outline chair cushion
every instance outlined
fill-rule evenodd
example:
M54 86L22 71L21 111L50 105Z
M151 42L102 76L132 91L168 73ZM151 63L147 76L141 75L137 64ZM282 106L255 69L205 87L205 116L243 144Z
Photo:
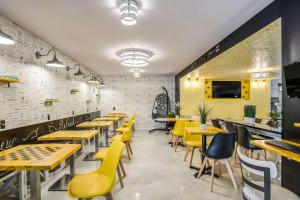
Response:
M300 199L297 195L286 189L280 186L273 184L271 184L271 199L274 200L300 200ZM244 196L245 196L247 200L264 200L264 193L257 190L245 184L244 188L243 189ZM262 185L264 183L260 182L262 183L258 185ZM257 184L258 184L258 182L254 183Z
M99 196L102 196L106 194L110 191L114 184L114 179L112 180L106 176L100 173L96 172L93 172L89 173L77 175L73 178L70 184L68 189L69 193L72 197L79 198L91 198Z
M97 160L103 160L105 157L107 153L109 148L104 148L100 149L94 156L94 159Z

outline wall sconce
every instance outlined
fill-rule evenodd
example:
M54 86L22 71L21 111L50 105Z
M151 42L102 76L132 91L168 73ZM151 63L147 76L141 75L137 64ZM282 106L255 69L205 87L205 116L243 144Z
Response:
M188 77L185 82L185 87L188 88L190 87L191 83L191 79L192 78Z
M7 45L14 45L15 43L15 42L11 36L5 33L0 29L0 44Z
M264 80L253 80L251 85L252 85L253 88L265 88L266 86L266 81Z
M80 67L82 67L78 64L77 63L74 67L70 67L68 66L67 65L66 70L69 71L72 69L76 69L74 68L78 67L78 71L75 73L73 74L76 76L82 76L86 75L82 72Z
M35 54L36 58L39 59L44 56L47 56L51 53L49 52L53 52L54 54L54 56L52 60L48 61L46 65L50 67L58 67L60 68L65 67L63 63L57 59L56 55L56 51L53 49L51 49L47 52L49 53L43 54L41 54L38 50Z

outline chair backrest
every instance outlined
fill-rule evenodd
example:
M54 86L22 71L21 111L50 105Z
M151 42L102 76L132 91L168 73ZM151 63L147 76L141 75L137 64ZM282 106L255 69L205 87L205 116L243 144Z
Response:
M231 157L233 153L234 149L235 142L233 133L217 133L213 138L205 154L207 156L210 158L219 159L225 159Z
M110 146L107 153L100 166L96 171L105 175L110 179L112 179L114 182L115 175L119 161L121 157L125 144L121 141L114 141Z
M182 119L178 119L177 121L176 119L175 125L172 131L174 134L182 135L183 137L184 133L185 125L188 120Z
M277 169L275 163L268 161L264 161L252 159L248 157L241 153L241 149L242 148L238 147L237 152L240 160L242 176L243 183L245 186L245 184L251 187L264 193L264 200L270 200L271 198L271 178L277 178ZM256 184L251 175L251 174L255 174L257 176L263 177L263 187L262 184ZM246 170L249 173L245 173ZM245 195L244 193L244 197L245 199Z
M224 121L225 123L226 128L228 132L236 132L236 128L234 124L233 123L228 121Z
M122 139L120 140L125 141L129 141L127 140L131 139L132 136L133 126L135 120L131 120L133 121L130 121L127 127L127 131L126 129L122 134Z
M236 128L238 136L238 144L243 147L248 149L251 148L252 144L251 146L250 142L252 138L248 130L245 126L237 125Z
M201 134L192 134L184 130L184 141L201 141L202 139L202 138ZM200 126L199 122L191 121L193 122L186 122L185 127L196 127L200 128Z
M220 123L219 124L219 120L215 119L211 119L213 126L218 128L222 129L222 127Z

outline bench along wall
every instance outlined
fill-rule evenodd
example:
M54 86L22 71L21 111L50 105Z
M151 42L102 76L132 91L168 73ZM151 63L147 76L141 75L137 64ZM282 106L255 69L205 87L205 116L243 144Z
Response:
M27 31L21 28L0 14L0 26L2 30L12 36L15 40L16 44L11 46L0 45L0 75L14 75L20 78L20 84L11 84L9 89L5 83L0 83L0 121L2 121L2 127L1 131L48 121L91 112L98 110L99 100L92 86L87 83L83 78L74 76L74 71L66 72L66 68L51 68L46 66L46 62L52 58L52 54L47 57L42 57L39 61L35 57L35 51L47 52L52 47L41 39ZM66 65L73 67L77 62L61 52L57 51L57 58ZM45 99L57 98L60 102L54 103L53 106L45 107ZM81 90L75 94L71 94L72 88ZM90 72L86 67L82 66L84 73L89 74Z

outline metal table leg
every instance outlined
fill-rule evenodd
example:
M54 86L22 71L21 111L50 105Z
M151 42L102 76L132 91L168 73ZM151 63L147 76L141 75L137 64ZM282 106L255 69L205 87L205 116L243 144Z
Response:
M73 154L70 158L70 174L66 174L63 176L52 185L48 190L51 191L67 191L68 187L69 184L72 178L74 177L75 173L75 168L76 154Z
M20 173L18 175L18 179L19 195L19 199L22 200L27 200L27 195L28 197L27 190L27 171L20 171Z
M30 199L33 200L41 200L41 190L40 175L40 171L38 170L33 170L31 171L30 172L30 191L31 195Z
M94 140L95 144L95 152L91 152L86 155L83 160L84 161L95 161L94 157L95 153L99 151L99 135L101 135L102 131L102 128L99 128L99 133L100 134L95 135L95 142Z

